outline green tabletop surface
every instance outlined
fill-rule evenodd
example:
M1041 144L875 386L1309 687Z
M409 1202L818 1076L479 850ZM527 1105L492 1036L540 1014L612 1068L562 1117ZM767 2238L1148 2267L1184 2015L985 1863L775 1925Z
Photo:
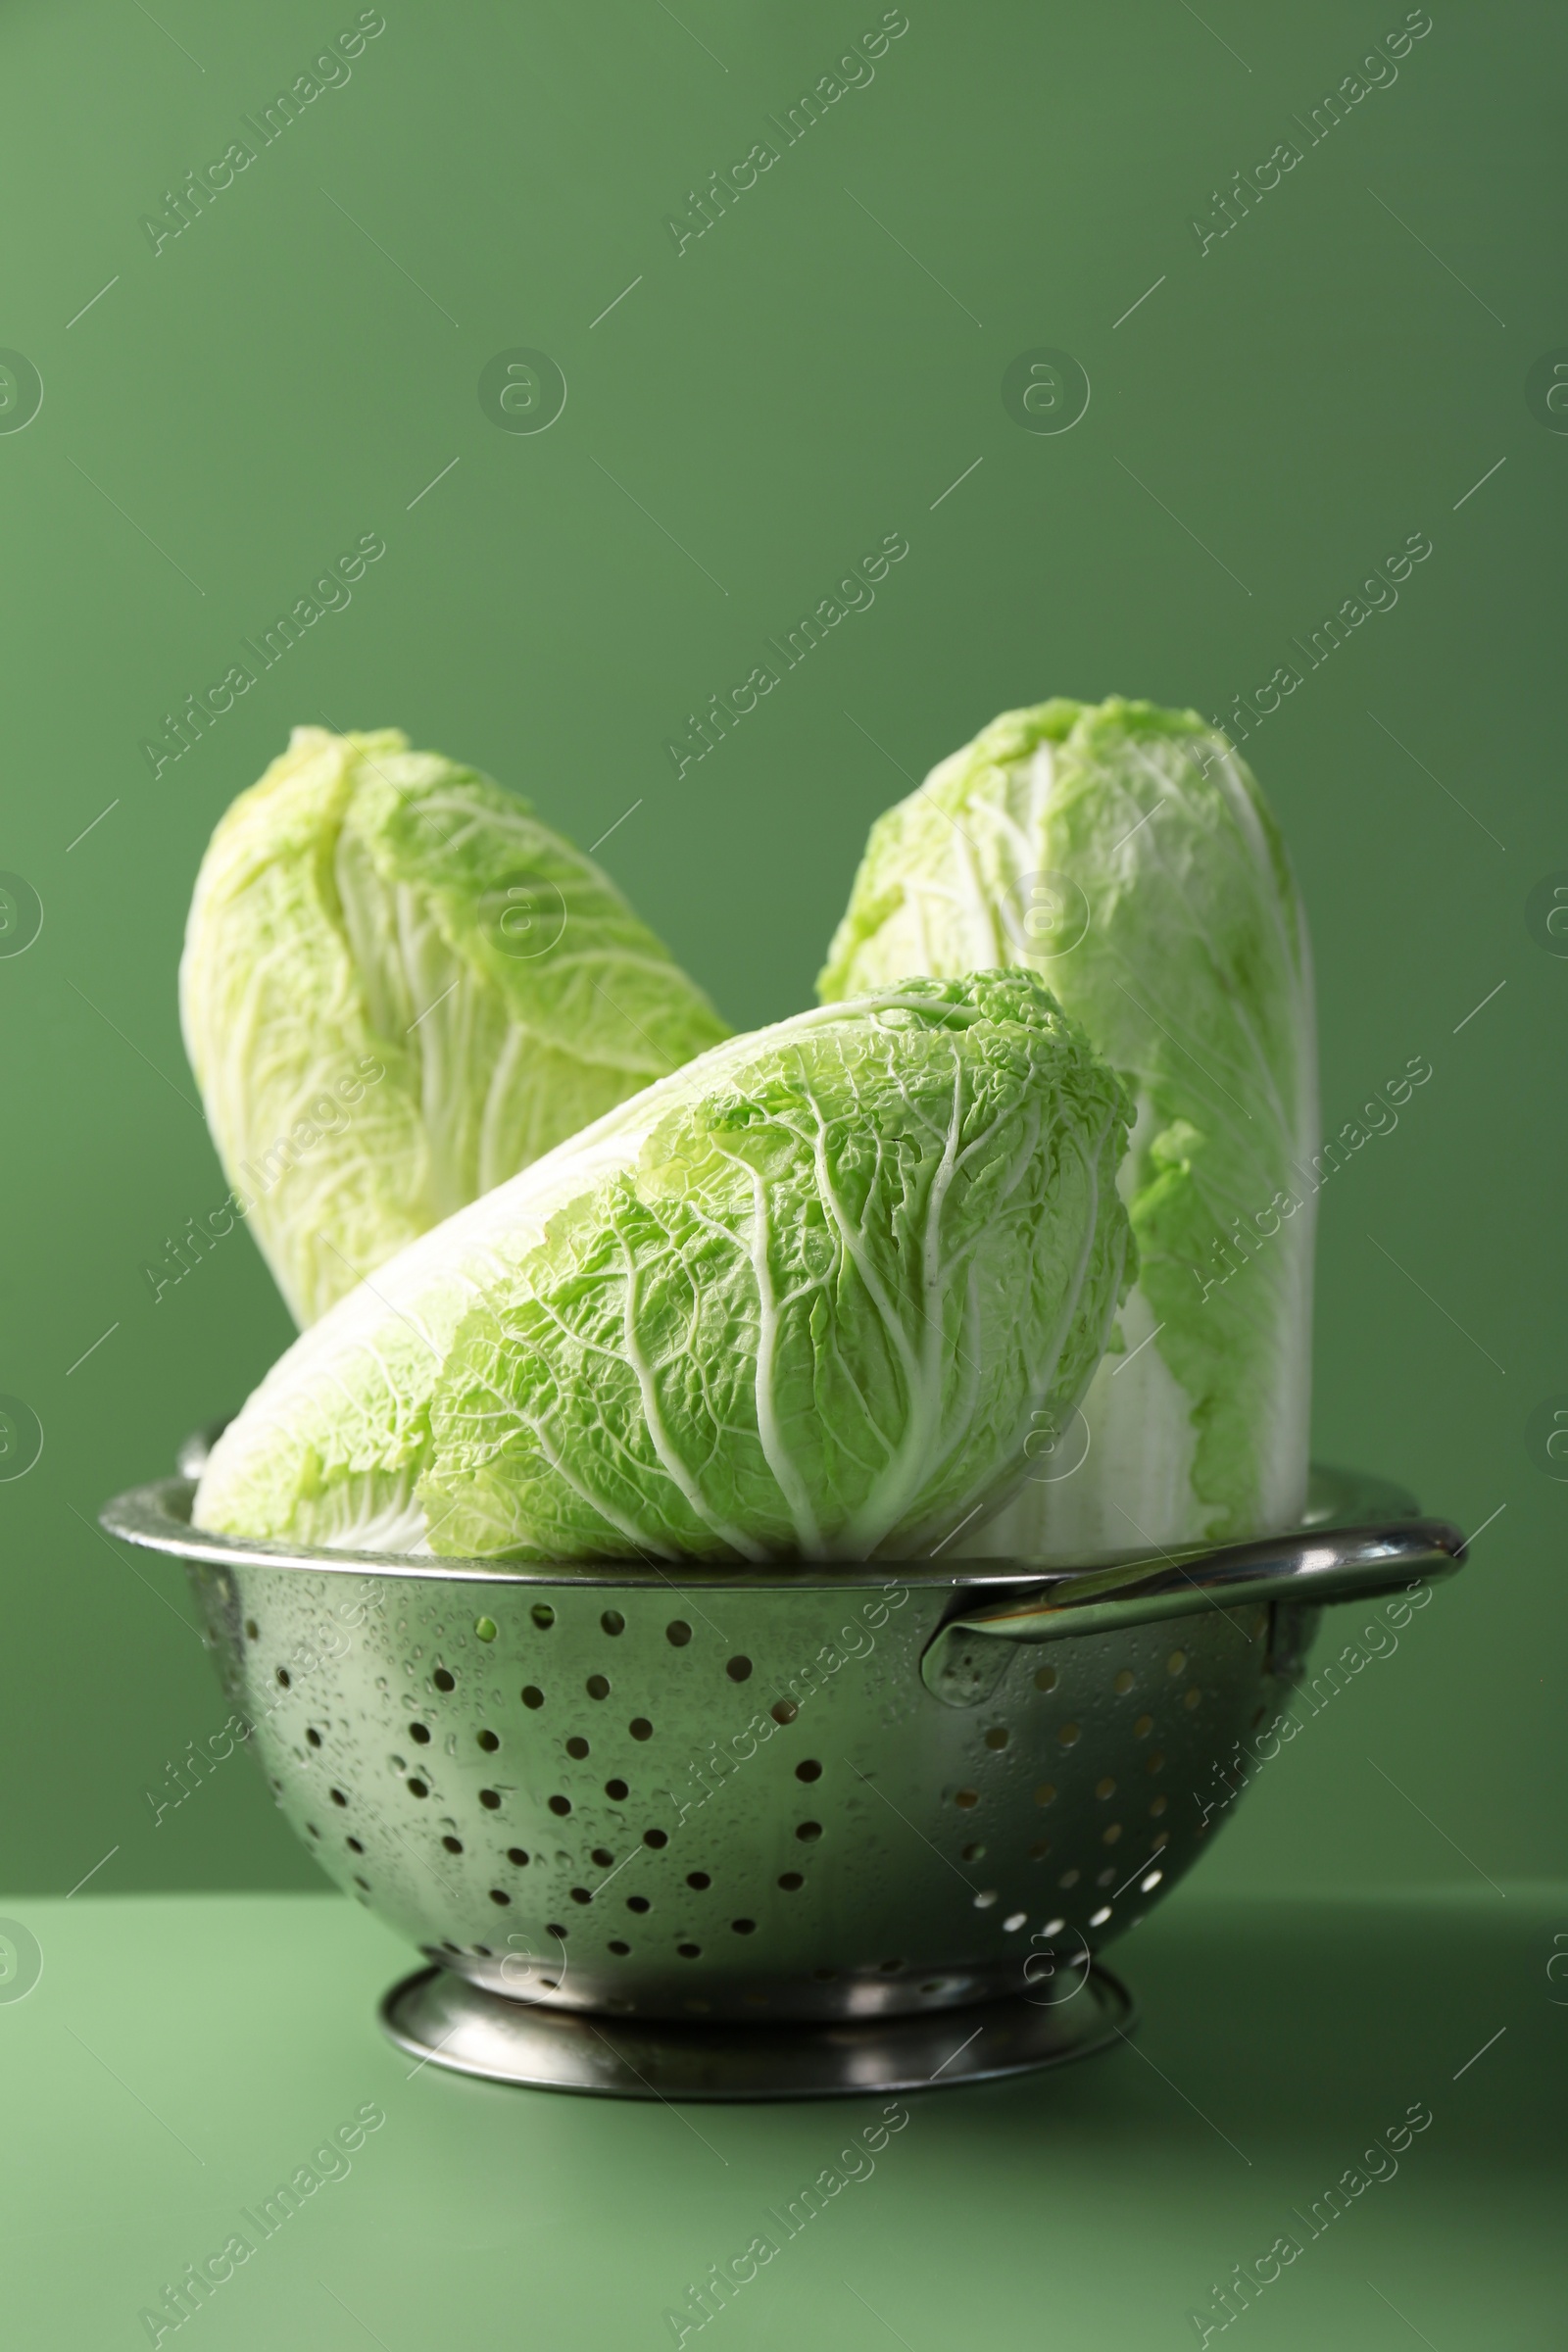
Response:
M23 1998L0 1999L6 2344L97 2352L152 2341L312 2352L512 2344L553 2352L708 2341L733 2347L1162 2347L1238 2335L1250 2347L1558 2348L1564 2313L1562 2057L1568 2037L1567 1886L1289 1899L1184 1892L1112 1955L1143 2009L1133 2042L1053 2074L904 2098L741 2106L633 2104L496 2087L410 2061L380 2035L374 2003L411 1955L374 1918L330 1895L80 1897L5 1905L39 1945L42 1974ZM782 2242L703 2325L689 2293L767 2231ZM224 2277L176 2328L168 2290L207 2265ZM827 2173L837 2182L789 2236L772 2221Z

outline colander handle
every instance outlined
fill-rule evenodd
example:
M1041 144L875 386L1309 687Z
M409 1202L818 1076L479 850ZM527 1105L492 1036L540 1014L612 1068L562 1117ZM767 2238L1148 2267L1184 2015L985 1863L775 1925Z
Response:
M1308 1606L1369 1598L1450 1573L1463 1563L1465 1538L1448 1522L1413 1517L1386 1523L1347 1528L1312 1529L1215 1549L1167 1554L1086 1572L1066 1571L990 1606L969 1609L942 1625L921 1658L921 1678L934 1694L953 1706L974 1705L994 1689L1004 1669L1007 1643L1041 1643L1193 1615L1206 1605L1227 1609L1280 1602Z

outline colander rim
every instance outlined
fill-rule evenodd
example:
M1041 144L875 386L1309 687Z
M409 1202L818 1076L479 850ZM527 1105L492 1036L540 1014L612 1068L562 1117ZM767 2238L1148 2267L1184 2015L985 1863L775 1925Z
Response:
M708 1592L834 1592L910 1587L955 1590L1023 1586L1036 1589L1104 1567L1168 1561L1186 1565L1240 1546L1143 1547L1127 1552L1087 1556L1075 1564L1044 1567L1037 1560L945 1558L746 1563L627 1559L524 1563L317 1548L211 1533L193 1528L189 1517L198 1482L189 1476L172 1476L126 1491L104 1505L98 1520L108 1535L130 1544L200 1565L464 1584L492 1588L501 1585L667 1591L683 1583ZM1380 1522L1416 1520L1419 1508L1406 1490L1369 1474L1313 1464L1306 1510L1293 1533L1356 1527Z

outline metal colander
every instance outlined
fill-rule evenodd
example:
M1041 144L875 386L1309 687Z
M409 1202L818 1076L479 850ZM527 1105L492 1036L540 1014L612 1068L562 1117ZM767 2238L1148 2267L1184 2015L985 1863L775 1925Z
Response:
M307 1551L206 1536L190 1529L190 1475L122 1495L103 1513L110 1534L186 1561L224 1688L286 1817L331 1879L416 1943L435 1968L393 1995L392 2030L412 2046L475 2071L601 2088L735 2096L780 2087L804 2027L912 2021L904 2042L929 2053L931 2013L1026 1997L1037 2026L1007 2046L1062 2055L1059 2004L1082 1989L1099 1949L1138 1921L1197 1859L1224 1792L1217 1772L1283 1705L1321 1602L1384 1592L1456 1565L1462 1539L1389 1487L1320 1472L1300 1534L1177 1559L1157 1554L1074 1576L997 1561L672 1572L636 1563L542 1570ZM577 2013L571 2064L498 2056L509 2024ZM906 2057L856 2075L848 2058L797 2089L909 2080ZM737 2038L755 2054L743 2094L711 2060ZM1107 1994L1074 2011L1073 2045L1106 2031Z

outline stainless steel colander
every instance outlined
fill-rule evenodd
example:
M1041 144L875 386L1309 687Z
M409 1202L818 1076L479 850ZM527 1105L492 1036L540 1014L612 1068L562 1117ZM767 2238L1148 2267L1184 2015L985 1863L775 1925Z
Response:
M1193 1864L1228 1792L1223 1769L1284 1705L1322 1602L1370 1598L1456 1567L1463 1539L1383 1483L1321 1471L1298 1533L1200 1554L1149 1554L1080 1574L994 1560L672 1571L639 1563L522 1568L303 1550L205 1536L188 1520L199 1452L186 1451L182 1476L121 1495L102 1515L110 1534L186 1562L228 1698L288 1820L333 1880L409 1937L433 1965L389 1994L382 2016L396 2038L439 2063L509 2080L635 2095L747 2097L944 2083L1034 2066L1098 2045L1127 2022L1127 2000L1096 1959Z

